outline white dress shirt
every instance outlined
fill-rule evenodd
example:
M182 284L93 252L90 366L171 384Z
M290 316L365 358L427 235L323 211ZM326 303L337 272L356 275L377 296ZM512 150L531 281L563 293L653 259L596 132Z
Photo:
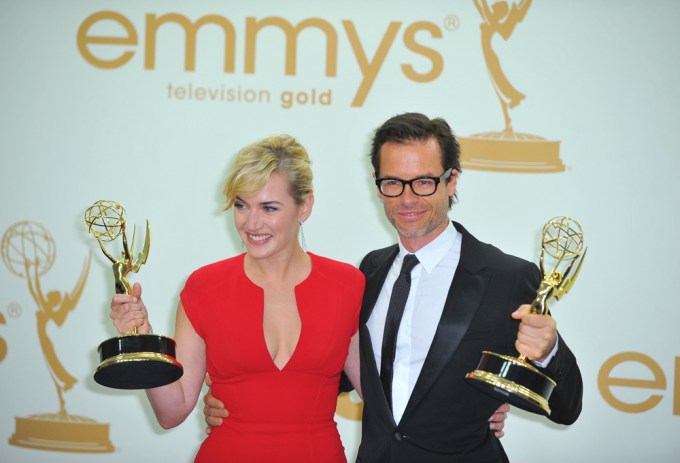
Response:
M435 334L460 256L461 242L462 235L450 223L443 233L430 243L415 253L419 261L411 273L411 286L397 338L392 390L393 413L396 423L400 421L421 370ZM380 366L384 326L393 286L400 272L403 259L408 252L399 242L399 253L393 262L367 324L377 365Z

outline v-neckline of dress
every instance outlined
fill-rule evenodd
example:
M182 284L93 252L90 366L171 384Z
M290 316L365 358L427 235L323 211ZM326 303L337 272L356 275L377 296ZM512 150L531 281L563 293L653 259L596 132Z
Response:
M259 335L260 341L260 345L262 345L264 352L272 367L278 372L282 372L286 370L296 356L303 338L304 331L304 325L303 314L298 303L298 289L307 283L313 275L315 268L313 254L308 252L310 259L311 268L309 274L293 288L299 318L301 326L297 341L291 355L283 366L279 368L271 354L267 346L267 342L264 330L264 288L258 285L249 278L245 270L245 254L243 254L242 269L242 273L245 280L251 285L259 291L261 302L261 307L259 319L260 323Z

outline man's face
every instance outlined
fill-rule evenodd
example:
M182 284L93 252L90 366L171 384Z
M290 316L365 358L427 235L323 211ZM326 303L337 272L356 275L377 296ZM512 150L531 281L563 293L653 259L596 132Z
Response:
M410 187L406 185L403 194L394 198L384 196L378 188L378 197L383 203L386 216L398 232L402 243L410 252L415 252L439 236L448 225L448 198L455 193L458 174L458 170L452 170L450 182L441 181L432 196L416 196ZM390 177L406 180L424 176L439 177L444 173L439 145L435 137L423 141L400 143L387 142L381 147L380 154L379 174L381 178Z

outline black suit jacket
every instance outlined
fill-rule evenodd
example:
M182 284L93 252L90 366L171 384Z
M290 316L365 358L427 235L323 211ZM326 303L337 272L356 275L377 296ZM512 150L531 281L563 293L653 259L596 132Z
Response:
M455 228L462 233L461 255L433 341L400 423L395 423L381 385L369 332L366 326L389 269L398 251L397 245L371 252L363 259L360 268L366 277L366 286L360 320L361 381L364 400L362 435L357 461L363 463L392 462L396 463L459 462L508 462L500 442L489 429L488 419L501 403L465 382L465 375L476 369L483 350L516 356L515 343L519 322L509 316L519 305L533 301L541 278L540 272L535 264L503 253L495 247L479 241L454 221ZM582 378L574 356L561 337L558 352L544 371L558 383L550 397L551 421L570 425L581 414Z

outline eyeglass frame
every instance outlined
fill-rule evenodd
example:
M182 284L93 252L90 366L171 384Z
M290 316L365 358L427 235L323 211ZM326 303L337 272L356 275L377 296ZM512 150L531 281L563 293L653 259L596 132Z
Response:
M403 195L407 185L409 186L413 194L420 197L424 197L431 196L435 194L441 181L450 178L453 170L453 168L449 168L441 175L437 177L429 176L422 176L407 180L395 177L382 177L375 180L375 183L378 189L383 196L391 198L395 198ZM435 187L431 194L420 194L415 191L412 185L414 181L422 180L426 179L434 181ZM380 183L386 180L392 180L400 182L402 187L401 192L396 195L388 195L383 192Z

